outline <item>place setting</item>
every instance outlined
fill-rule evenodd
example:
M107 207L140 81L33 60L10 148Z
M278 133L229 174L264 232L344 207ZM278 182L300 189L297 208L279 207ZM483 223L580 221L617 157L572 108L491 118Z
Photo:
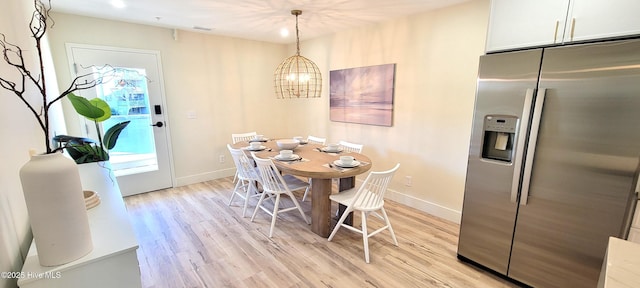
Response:
M250 151L262 151L266 149L267 149L267 147L262 145L262 142L251 142L250 141L249 146L243 148Z
M330 163L326 164L329 168L335 169L339 171L344 171L344 170L357 167L363 164L359 161L358 161L352 156L340 156L340 159L338 159Z
M309 143L308 142L306 138L305 140L302 136L294 136L293 139L299 142L300 145L304 145Z
M278 155L273 156L273 159L287 163L291 164L292 163L297 162L308 161L296 154L294 154L292 150L281 150Z
M342 152L344 150L337 144L328 144L327 146L320 148L316 148L318 151L328 153L332 153L337 154Z
M266 142L270 139L264 137L264 135L255 135L252 139L247 142L252 143L257 142L259 143Z

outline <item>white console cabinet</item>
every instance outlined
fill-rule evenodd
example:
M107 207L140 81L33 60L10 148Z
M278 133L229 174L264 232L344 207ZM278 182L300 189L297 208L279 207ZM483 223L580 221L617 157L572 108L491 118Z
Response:
M24 264L18 286L22 288L66 288L83 287L102 288L125 287L130 288L141 287L140 273L136 251L139 246L119 189L113 173L109 173L114 181L87 177L81 171L81 176L84 189L99 192L101 203L88 211L89 220L94 248L90 253L79 259L66 264L52 267L39 266L36 246L32 243Z
M634 0L492 0L487 39L486 51L491 52L569 43L636 35L640 35L640 17L636 16L640 8L640 1Z

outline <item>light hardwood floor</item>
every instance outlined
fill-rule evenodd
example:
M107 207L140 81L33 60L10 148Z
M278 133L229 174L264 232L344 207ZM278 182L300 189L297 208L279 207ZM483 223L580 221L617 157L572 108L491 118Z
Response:
M235 202L230 208L227 204L233 187L232 177L127 197L125 201L140 245L138 252L143 287L396 287L516 287L518 286L487 272L459 261L456 256L458 225L391 201L385 204L400 246L394 246L387 230L370 238L371 264L364 263L362 240L359 234L342 228L331 242L311 232L308 226L295 211L284 213L277 220L273 238L268 237L270 217L259 210L254 223L249 220L254 206L250 205L247 219L242 217L241 201ZM304 210L310 214L310 202L301 203ZM296 191L299 200L304 191ZM372 228L381 223L372 220ZM359 223L360 219L356 216L353 223Z

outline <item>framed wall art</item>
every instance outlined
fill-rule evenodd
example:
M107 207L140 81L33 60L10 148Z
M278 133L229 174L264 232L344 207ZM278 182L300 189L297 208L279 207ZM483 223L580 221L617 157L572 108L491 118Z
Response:
M395 73L395 63L330 71L330 121L344 122L384 126L392 126Z

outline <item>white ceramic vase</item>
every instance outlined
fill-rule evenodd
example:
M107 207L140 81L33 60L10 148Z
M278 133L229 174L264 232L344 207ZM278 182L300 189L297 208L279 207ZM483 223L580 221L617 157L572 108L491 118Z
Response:
M92 240L79 172L75 162L61 153L34 155L20 170L20 176L35 244L38 251L38 258L41 266L56 266L76 260L89 253L93 248Z

